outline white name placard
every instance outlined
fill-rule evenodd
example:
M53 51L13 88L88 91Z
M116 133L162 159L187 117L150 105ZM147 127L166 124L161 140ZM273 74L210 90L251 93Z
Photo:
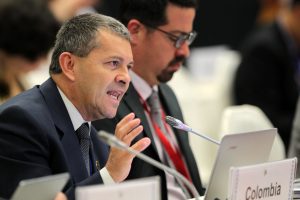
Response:
M265 200L263 199L272 200L291 200L293 195L293 185L295 177L295 173L297 158L293 158L284 160L259 164L255 165L239 167L233 167L230 169L229 180L229 188L228 192L229 196L229 200Z
M148 177L146 178L142 178L133 180L125 181L121 183L117 184L102 185L96 185L77 187L75 191L76 200L97 200L101 199L108 200L161 200L160 187L160 177Z

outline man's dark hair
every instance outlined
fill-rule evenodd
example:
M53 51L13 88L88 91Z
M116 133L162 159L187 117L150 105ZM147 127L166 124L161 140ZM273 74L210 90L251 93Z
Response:
M293 5L297 5L300 4L300 0L293 0L292 3Z
M1 29L0 34L0 50L10 55L21 56L31 61L35 60L41 56L45 56L54 44L56 32L58 31L60 25L48 8L47 1L43 0L1 0L0 5L0 25Z
M161 25L167 24L166 11L166 10L168 3L175 5L179 7L190 8L195 8L196 10L197 4L197 0L121 0L120 13L119 19L126 27L130 19L136 19L140 21L142 23L148 26L153 27L157 27Z

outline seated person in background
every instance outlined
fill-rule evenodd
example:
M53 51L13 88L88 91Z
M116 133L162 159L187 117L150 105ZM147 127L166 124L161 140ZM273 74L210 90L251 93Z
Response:
M58 20L59 24L61 24L66 21L75 16L76 15L86 13L91 13L91 12L95 13L95 11L92 6L93 5L97 2L101 3L100 2L100 0L36 0L39 1L43 1L48 4L48 8L49 8L56 19ZM49 78L48 67L50 62L51 56L51 51L45 63L43 63L33 70L26 74L26 77L24 77L28 84L28 88L37 85L39 85Z
M1 29L0 34L0 103L27 89L27 86L22 79L26 73L34 69L44 60L45 60L50 49L54 44L56 34L59 28L59 24L50 11L44 1L38 0L1 0L0 5L0 25Z
M277 17L280 10L281 0L258 0L259 4L259 11L257 15L256 21L256 25L258 28L268 24L273 23L276 18Z
M245 43L242 49L242 60L237 70L233 88L235 101L236 104L249 104L257 106L263 110L273 124L278 130L279 134L284 142L286 153L289 147L292 124L296 108L296 104L299 93L300 79L299 68L300 70L300 19L300 0L292 0L290 1L284 0L280 13L276 21L271 25L263 27L253 34Z
M131 34L132 39L131 44L133 52L134 62L134 67L130 72L132 83L129 87L127 94L121 102L119 109L115 118L110 120L100 120L93 123L98 130L105 130L112 133L116 126L116 123L129 113L134 112L139 119L140 117L144 129L139 138L147 136L152 140L152 145L145 150L145 154L169 166L174 168L184 175L194 184L200 194L203 195L204 191L202 187L197 165L190 147L187 133L172 128L164 122L165 120L163 116L170 115L183 120L182 113L174 93L166 83L170 80L175 72L179 70L185 59L190 53L189 46L195 38L196 34L193 30L193 21L195 16L196 6L196 0L122 0L120 12L121 20L127 27ZM162 195L162 200L181 199L186 199L186 186L180 186L180 181L176 180L173 176L139 159L135 159L132 164L132 169L127 179L159 175L161 179Z
M130 80L128 69L133 66L133 58L130 43L130 36L126 27L113 18L98 14L85 14L73 18L64 24L58 32L50 66L50 78L41 85L28 90L0 105L0 196L6 198L10 197L20 180L65 172L69 172L71 178L64 190L69 200L73 200L75 186L124 181L130 170L132 160L134 156L123 151L112 148L108 155L108 146L98 139L96 132L90 122L97 119L110 118L115 116L119 103L128 88ZM134 114L130 113L120 121L116 130L116 137L128 144L142 131L139 119L134 119ZM138 151L144 150L151 142L147 137L135 142L131 147Z

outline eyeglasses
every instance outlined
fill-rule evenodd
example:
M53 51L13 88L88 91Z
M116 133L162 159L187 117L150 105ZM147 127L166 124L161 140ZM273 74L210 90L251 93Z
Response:
M171 33L163 30L159 28L150 26L147 26L153 29L157 30L167 35L170 40L174 42L174 46L177 48L180 48L183 44L185 41L189 45L194 41L197 35L197 32L195 31L193 31L189 33L182 33L178 36Z

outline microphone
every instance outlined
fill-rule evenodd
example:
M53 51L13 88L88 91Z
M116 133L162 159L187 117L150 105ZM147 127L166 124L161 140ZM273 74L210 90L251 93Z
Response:
M166 116L166 118L165 118L167 123L171 126L177 129L179 129L184 131L193 133L205 139L218 145L220 145L220 142L217 141L207 136L196 132L191 128L178 119L175 118L170 116Z
M190 196L183 184L184 183L192 193L194 197L196 200L200 200L200 196L194 185L189 181L181 174L175 170L163 164L144 154L133 149L117 138L112 134L110 134L104 131L100 131L99 130L98 135L102 141L103 141L110 146L113 147L120 148L118 149L124 150L134 155L140 159L148 163L149 164L169 173L175 177L178 181L180 185L183 189L185 194L189 199L191 197Z

